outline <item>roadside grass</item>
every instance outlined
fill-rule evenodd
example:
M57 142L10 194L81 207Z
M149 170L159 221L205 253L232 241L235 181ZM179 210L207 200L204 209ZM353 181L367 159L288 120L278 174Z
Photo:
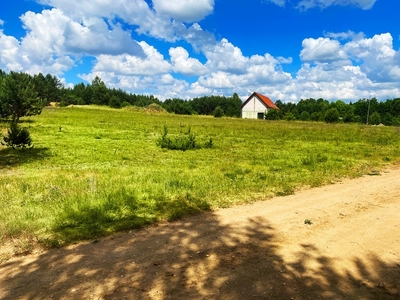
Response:
M334 182L344 177L356 177L366 174L375 174L385 167L400 162L400 128L357 125L304 122L267 121L145 113L127 108L118 110L99 107L68 107L64 108L45 108L41 116L28 118L22 125L29 128L34 144L34 149L14 151L0 146L0 187L1 191L0 222L0 245L14 240L14 253L29 251L34 243L49 247L61 246L78 240L91 239L123 230L140 227L164 220L170 221L186 215L208 210L291 194L303 187L313 187ZM168 126L169 134L178 136L183 128L190 126L198 141L205 142L212 138L213 148L187 151L175 151L162 149L156 145L163 131L164 126ZM7 125L0 122L0 133L5 134Z

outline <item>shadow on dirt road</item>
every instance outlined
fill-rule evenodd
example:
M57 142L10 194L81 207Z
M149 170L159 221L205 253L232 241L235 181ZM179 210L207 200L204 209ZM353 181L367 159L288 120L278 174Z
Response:
M352 271L335 266L336 262L324 254L316 246L305 243L299 246L299 250L294 253L290 262L284 260L280 254L283 243L278 234L278 229L270 226L266 218L249 219L247 226L235 225L228 226L221 223L214 213L207 213L188 218L172 223L124 233L103 239L95 243L83 243L60 249L56 249L39 255L13 259L0 265L0 299L181 299L400 299L400 266L387 264L372 254L365 260L354 258Z

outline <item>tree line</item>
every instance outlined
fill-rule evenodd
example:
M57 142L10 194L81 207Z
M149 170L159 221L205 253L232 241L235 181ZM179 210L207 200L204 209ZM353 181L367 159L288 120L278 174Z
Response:
M152 95L141 95L129 93L120 89L108 88L102 80L97 75L91 84L78 83L71 88L61 87L58 92L57 96L52 99L61 106L74 105L88 105L92 104L109 106L113 108L119 108L131 105L139 107L146 107L153 103L159 105L168 112L178 114L184 114L189 115L193 114L206 115L211 115L222 110L222 115L233 117L240 117L241 110L240 107L242 102L236 92L232 97L218 96L205 96L188 100L176 98L172 99L167 99L163 102Z
M242 102L238 94L234 93L231 97L219 96L204 96L188 100L175 98L162 101L151 95L140 95L129 93L121 89L109 88L98 76L89 84L79 83L71 87L65 87L57 77L49 74L45 75L41 73L32 76L23 72L5 72L0 69L0 118L8 118L17 122L20 117L40 114L43 107L51 102L56 102L59 106L76 105L105 105L115 108L119 108L131 105L139 107L146 107L152 104L157 104L170 113L192 115L191 114L236 117L241 117L241 106ZM384 102L379 102L376 98L368 99L360 99L355 102L346 103L340 100L330 102L321 98L317 99L311 98L307 99L301 99L298 103L284 102L278 99L275 103L281 110L269 110L265 114L265 120L288 120L338 122L349 122L391 125L400 126L400 98L388 99Z
M366 99L360 99L355 102L346 103L340 100L330 102L326 100L309 98L310 99L301 99L297 104L293 103L284 103L279 100L275 103L281 110L270 110L265 114L265 118L269 120L286 120L315 121L323 121L331 123L336 122L372 124L373 125L383 124L388 126L392 125L396 126L400 126L400 98L388 99L384 102L379 102L376 98Z

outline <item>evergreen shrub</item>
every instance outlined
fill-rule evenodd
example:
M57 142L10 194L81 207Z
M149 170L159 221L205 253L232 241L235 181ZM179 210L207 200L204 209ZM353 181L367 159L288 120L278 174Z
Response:
M32 140L30 136L30 134L27 128L23 128L18 125L16 121L12 121L10 124L10 127L7 132L7 135L3 137L3 140L2 144L14 148L12 149L18 148L22 148L31 147L32 145Z

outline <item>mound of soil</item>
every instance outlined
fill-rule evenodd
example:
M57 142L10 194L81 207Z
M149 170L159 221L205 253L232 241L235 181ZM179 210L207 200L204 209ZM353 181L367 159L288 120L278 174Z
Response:
M149 105L144 109L145 112L150 113L167 113L167 112L164 108L157 104L153 103Z

